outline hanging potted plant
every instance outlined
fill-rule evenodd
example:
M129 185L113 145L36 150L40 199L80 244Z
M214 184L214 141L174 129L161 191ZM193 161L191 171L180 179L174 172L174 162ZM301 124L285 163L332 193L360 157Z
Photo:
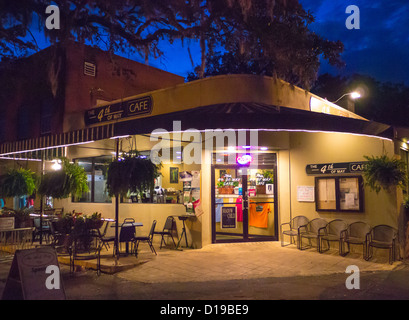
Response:
M0 196L4 198L11 197L30 195L32 195L36 189L38 179L35 173L28 169L18 168L20 169L13 169L9 170L5 175L0 176Z
M367 161L366 165L363 172L365 182L370 188L378 193L383 189L389 192L395 187L405 188L407 179L407 174L404 161L394 158L389 158L386 154L378 157L372 156L364 156Z
M146 191L150 191L151 194L153 194L155 179L159 177L161 165L156 165L149 159L140 155L138 151L132 151L120 159L116 159L109 164L107 175L107 189L110 196L126 195L128 192L140 194Z
M47 172L42 178L38 190L39 194L52 197L56 199L61 199L69 197L70 195L81 196L89 190L87 180L87 176L84 168L74 163L70 163L68 159L64 158L61 158L62 166L61 170Z

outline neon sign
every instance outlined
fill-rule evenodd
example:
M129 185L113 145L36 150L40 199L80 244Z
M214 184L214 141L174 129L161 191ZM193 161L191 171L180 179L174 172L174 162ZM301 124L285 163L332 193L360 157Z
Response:
M238 164L242 165L246 165L251 163L253 160L252 156L247 154L240 156L238 156L236 160Z

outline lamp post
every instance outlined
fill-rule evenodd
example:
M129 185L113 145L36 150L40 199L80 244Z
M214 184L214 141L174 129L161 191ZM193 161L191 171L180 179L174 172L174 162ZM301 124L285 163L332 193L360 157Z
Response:
M344 94L339 98L335 101L333 102L334 104L336 103L346 96L350 96L352 100L353 100L357 99L361 97L361 95L359 92L355 91L347 93ZM355 112L355 108L354 101L353 103L350 99L348 102L347 109L352 112Z

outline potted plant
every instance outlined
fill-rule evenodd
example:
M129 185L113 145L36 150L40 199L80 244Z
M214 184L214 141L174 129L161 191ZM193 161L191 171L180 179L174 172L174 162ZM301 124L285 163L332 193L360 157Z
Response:
M223 180L219 180L216 185L217 189L219 194L225 194L224 186L224 182Z
M20 168L18 169L13 169L9 170L5 175L0 176L0 196L5 198L10 197L22 196L27 195L32 195L36 188L38 179L35 173L28 169Z
M70 163L68 159L64 158L61 158L62 164L62 169L60 170L48 172L44 174L42 178L38 189L38 193L42 195L50 196L56 199L61 199L69 197L71 195L81 196L90 189L88 189L87 176L85 170L79 165L74 163Z
M89 217L88 216L86 221L87 223L87 227L90 229L98 229L102 227L103 223L102 217L101 213L95 212Z
M138 151L132 151L120 159L116 159L109 164L107 175L107 189L110 196L114 196L125 195L129 192L139 194L141 194L146 191L150 191L150 194L153 194L154 184L156 178L160 176L160 171L161 165L156 165L149 159L140 155Z
M366 165L363 172L365 182L370 188L378 193L383 189L389 192L395 187L405 188L407 179L407 174L404 161L394 158L389 158L386 154L378 157L372 156L364 156L367 161Z
M30 212L32 212L32 210L28 208L24 208L24 209L15 210L14 212L15 222L15 228L28 228L33 226L33 222L30 218Z

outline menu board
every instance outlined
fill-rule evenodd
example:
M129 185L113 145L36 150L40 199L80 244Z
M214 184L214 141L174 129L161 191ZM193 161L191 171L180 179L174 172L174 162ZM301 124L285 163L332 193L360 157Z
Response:
M66 298L59 267L56 250L50 247L44 247L35 249L17 250L15 253L3 293L2 300L63 300Z
M221 228L224 229L229 229L233 228L233 229L237 227L237 220L236 207L222 207L221 210Z
M316 198L316 211L340 211L359 212L363 212L364 201L363 200L364 196L363 181L362 176L349 176L351 177L316 178L315 188L316 188L315 194Z

